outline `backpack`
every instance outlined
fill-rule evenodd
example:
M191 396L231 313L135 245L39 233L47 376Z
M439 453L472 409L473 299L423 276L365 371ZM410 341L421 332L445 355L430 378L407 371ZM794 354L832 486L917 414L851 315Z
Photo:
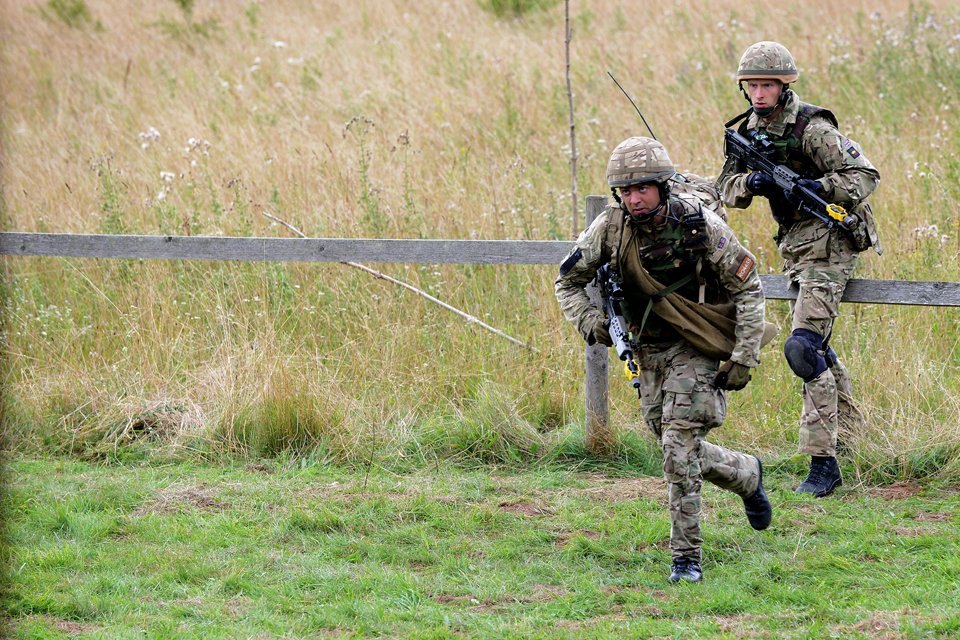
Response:
M696 195L702 202L703 207L719 216L722 220L727 221L726 212L722 204L719 190L714 182L695 174L684 174L676 173L671 179L674 194Z

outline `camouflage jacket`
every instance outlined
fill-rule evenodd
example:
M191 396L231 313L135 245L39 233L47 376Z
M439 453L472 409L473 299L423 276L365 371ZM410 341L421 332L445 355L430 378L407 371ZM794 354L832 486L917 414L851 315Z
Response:
M879 185L880 175L863 153L858 143L840 134L835 119L831 113L801 102L794 91L790 91L782 111L769 124L752 112L741 131L748 136L763 136L772 141L784 140L792 134L803 109L814 113L800 136L795 152L807 160L792 168L806 178L816 179L823 188L823 198L848 210L871 194ZM741 162L728 157L717 181L723 202L727 207L744 209L751 205L753 195L746 187L747 173ZM788 226L794 210L790 205L773 198L770 203L775 217L782 225ZM791 212L777 211L787 206Z
M736 343L730 360L752 367L757 366L764 327L764 299L755 259L741 244L723 219L707 207L703 207L706 239L699 250L691 251L684 247L682 235L671 235L670 227L676 228L678 221L660 218L661 224L637 224L620 205L615 204L604 211L578 238L573 249L561 265L561 273L555 281L555 294L567 320L571 322L582 337L586 338L597 321L604 318L603 312L591 304L585 289L599 267L608 262L614 262L624 279L622 286L626 295L625 316L642 317L646 300L630 277L631 269L642 267L666 287L678 281L686 270L694 270L699 260L701 279L710 284L713 290L706 301L713 302L720 298L733 302L736 310ZM649 319L642 336L632 336L642 342L659 333L679 341L679 335L657 329L656 322L665 322L654 314L649 314L654 323L653 330ZM670 199L670 210L676 210L676 203L699 205L696 195L673 195ZM698 285L691 290L680 289L677 293L696 301ZM636 243L635 238L647 238Z

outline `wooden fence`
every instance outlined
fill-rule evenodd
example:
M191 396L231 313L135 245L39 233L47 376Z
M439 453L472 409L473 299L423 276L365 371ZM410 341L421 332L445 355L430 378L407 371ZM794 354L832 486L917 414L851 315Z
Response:
M98 258L311 262L466 264L559 264L570 250L573 242L564 241L418 240L386 239L213 237L209 236L152 236L0 232L0 255ZM960 283L944 282L851 279L841 302L927 306L960 306ZM608 375L609 351L604 346L585 347L585 417L587 428L587 446L595 452L608 446ZM795 300L797 293L784 276L760 275L767 299ZM590 224L606 205L608 196L586 196L586 224ZM596 299L597 291L587 290Z

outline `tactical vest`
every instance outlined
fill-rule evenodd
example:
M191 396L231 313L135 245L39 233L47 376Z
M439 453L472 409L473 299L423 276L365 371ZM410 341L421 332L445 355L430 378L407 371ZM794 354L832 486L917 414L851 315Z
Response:
M690 199L670 196L667 206L670 213L665 224L654 230L655 235L648 235L619 205L613 204L608 211L609 218L602 255L621 277L626 301L623 311L631 332L642 342L662 342L680 340L680 335L672 326L652 312L643 320L651 298L640 291L638 275L643 269L669 290L678 285L674 292L697 303L703 288L704 301L714 303L720 299L722 290L712 271L700 269L706 241L705 222L697 231L703 244L692 242L690 236L691 226L687 224L685 236L684 218L696 211Z
M813 117L818 116L826 119L839 129L838 120L830 110L817 106L801 102L794 127L781 136L774 136L769 134L766 129L755 129L751 130L747 128L749 120L743 120L738 129L739 133L752 140L758 139L771 141L775 149L773 160L779 164L784 165L804 178L811 179L820 179L824 174L816 165L813 160L802 152L801 141L805 130ZM814 217L813 214L800 212L781 195L776 195L769 198L772 213L775 220L783 227L788 227L796 222Z

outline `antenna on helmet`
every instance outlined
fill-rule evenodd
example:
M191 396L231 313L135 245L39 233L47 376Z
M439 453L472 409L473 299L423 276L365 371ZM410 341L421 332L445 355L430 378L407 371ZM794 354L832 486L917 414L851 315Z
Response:
M634 107L641 118L644 124L647 128L651 135L654 140L658 140L657 139L649 125L646 121L642 113L639 109L635 103L608 69L608 74L613 80L621 90L630 102Z

